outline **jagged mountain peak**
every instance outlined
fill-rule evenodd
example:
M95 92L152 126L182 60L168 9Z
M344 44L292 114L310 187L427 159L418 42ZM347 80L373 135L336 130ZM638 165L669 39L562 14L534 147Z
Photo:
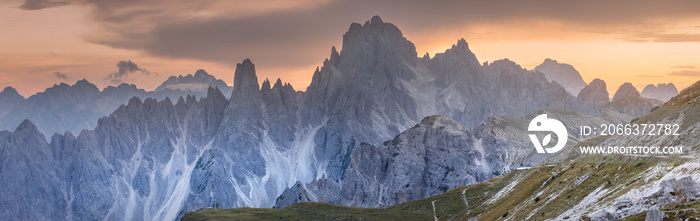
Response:
M100 91L95 84L93 84L87 80L85 79L81 79L83 80L78 80L75 84L70 87L75 88L82 90L87 90L95 92L99 92Z
M639 92L631 83L627 82L623 84L622 84L615 93L613 97L613 101L615 101L628 97L641 97Z
M457 44L452 46L452 48L464 48L468 49L468 44L464 38L462 38L458 40Z
M25 98L19 94L13 87L7 86L9 87L4 88L2 92L0 92L0 100L7 99L19 100L23 100Z
M95 84L93 84L87 80L85 79L81 79L83 80L77 80L75 84L71 85L62 82L59 84L55 84L50 88L48 89L65 88L75 88L80 89L97 90L95 91L99 92L99 90Z
M503 58L505 59L496 60L490 63L488 66L504 68L504 69L508 69L513 71L520 70L525 70L520 65L513 61L508 59L509 58Z
M142 102L140 98L136 96L133 97L128 101L127 106L133 105L134 106L142 104Z
M9 93L14 94L18 94L18 92L13 87L9 86L8 86L4 88L2 92L0 92L0 93L4 94Z
M34 132L39 133L38 129L35 124L33 124L30 120L26 119L22 121L22 122L16 129L14 132L16 133L22 131L30 131Z
M593 80L587 85L595 87L603 86L604 88L606 87L606 83L601 79L597 78ZM607 89L606 90L607 92Z
M140 89L134 84L122 83L117 86L108 86L102 90L103 94L111 94L114 96L118 96L122 94L124 94L146 93L145 89Z
M584 106L588 106L599 107L603 106L609 102L609 94L607 90L607 85L603 80L596 78L587 85L578 93L576 98L578 103ZM597 110L597 108L591 108L591 110Z
M278 78L275 83L273 87L273 88L282 87L284 86L280 78Z
M245 59L245 60L237 64L236 69L234 76L234 86L232 94L232 98L234 97L250 95L254 96L258 93L257 97L259 97L259 93L260 88L258 82L258 80L255 69L255 65L249 59Z
M450 58L468 62L470 66L474 66L475 67L479 65L479 62L475 55L469 48L468 44L464 38L462 38L457 41L457 43L452 45L450 49L446 49L444 53L436 53L433 59L440 60L446 57L450 57ZM427 52L423 57L423 59L429 59L429 55Z
M556 81L561 85L570 93L575 96L587 85L583 80L580 74L571 64L561 63L555 60L548 58L546 58L543 63L537 66L534 70L538 71L543 73L548 81Z
M211 99L213 98L226 100L226 99L221 90L217 87L211 87L211 85L208 89L206 97L207 99Z
M545 58L545 59L542 64L561 64L558 61L550 58Z
M122 83L118 85L117 88L132 88L136 89L138 87L134 84ZM113 86L109 86L107 87L111 87Z
M371 24L373 24L377 25L382 24L384 23L380 17L379 15L376 15L372 17L370 21L371 21Z
M171 76L154 90L156 92L162 92L167 90L172 91L186 91L200 93L205 93L209 86L214 86L219 87L223 90L229 87L223 80L218 79L214 76L209 74L203 69L198 69L193 76L191 73L185 76L181 75L177 76Z
M199 69L195 72L194 77L197 78L203 78L208 76L212 76L210 75L206 72L206 71L202 69Z
M46 89L44 92L40 92L36 94L29 97L28 99L49 99L62 96L79 97L83 99L87 99L89 97L97 97L100 93L100 89L97 88L97 86L84 79L78 81L73 85L69 85L65 83L55 84L51 87Z
M384 23L380 17L376 16L362 25L354 22L343 36L343 45L340 53L341 59L350 58L350 63L355 63L355 60L363 58L370 64L375 63L371 60L384 59L397 59L401 58L408 59L417 59L417 53L414 44L406 39L398 27L391 23ZM372 56L364 56L366 55L374 55Z
M269 79L266 78L263 82L261 86L261 91L267 91L271 90L271 87Z
M271 91L282 90L293 92L296 92L290 83L286 83L281 80L281 78L277 78L277 79L274 84L274 85L271 86L270 80L266 78L263 82L260 89L261 93L266 93Z
M76 86L82 87L84 86L91 87L89 86L93 86L95 85L91 83L85 79L81 79L83 80L79 80L73 85Z
M333 46L331 50L330 60L329 60L332 65L337 65L340 60L340 55L338 51L337 51L335 46Z

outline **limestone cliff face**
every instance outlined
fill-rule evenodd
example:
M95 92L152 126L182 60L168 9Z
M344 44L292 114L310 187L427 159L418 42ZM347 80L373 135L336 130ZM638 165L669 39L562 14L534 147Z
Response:
M612 101L617 101L624 98L629 97L641 97L640 93L639 92L632 84L627 82L620 86L614 95Z
M378 147L370 144L362 144L354 149L349 166L345 172L345 178L340 184L327 180L318 180L308 185L317 191L306 191L305 187L297 185L286 191L277 199L276 207L282 207L306 200L320 201L352 206L367 207L383 207L436 195L457 187L481 182L509 171L507 147L503 141L489 137L480 137L453 120L443 116L431 116L425 118L418 124Z
M595 79L586 86L581 90L576 99L577 104L583 113L595 114L599 112L601 107L605 106L606 104L610 103L610 99L606 84L603 80L599 79Z

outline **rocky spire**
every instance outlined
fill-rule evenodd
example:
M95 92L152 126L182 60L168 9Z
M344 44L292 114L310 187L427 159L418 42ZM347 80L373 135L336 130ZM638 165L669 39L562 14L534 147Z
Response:
M194 77L197 78L204 78L210 75L206 72L206 71L202 69L199 69L195 72Z
M340 59L340 55L337 51L334 45L331 50L330 63L334 65L337 65L339 63Z
M631 83L627 82L620 86L616 92L613 97L613 101L615 101L628 97L641 97L639 92L638 91Z
M355 64L366 64L367 67L372 67L375 62L394 62L392 60L400 59L417 60L417 53L414 44L407 40L396 26L390 23L384 23L379 16L375 16L363 25L357 23L353 23L343 37L343 44L340 56L342 63Z
M242 63L238 63L237 66L234 77L234 85L231 98L227 107L226 117L228 117L228 121L248 121L246 119L257 122L261 119L261 94L256 73L254 64L249 59L245 59Z
M592 114L597 114L600 108L609 103L609 95L606 84L603 80L597 78L592 81L579 92L576 98L576 102L579 107L581 112Z
M262 84L261 88L261 92L263 92L263 93L267 91L271 90L271 87L269 79L265 79Z
M248 59L245 59L242 63L238 63L237 66L234 77L234 87L232 93L232 97L231 101L238 100L249 100L247 99L260 100L260 89L257 78L254 64Z
M19 94L14 88L8 86L1 92L0 93L0 102L7 101L13 101L24 100L24 97Z
M16 133L22 131L30 131L34 132L34 131L38 132L38 130L36 126L29 120L25 119L16 129L14 132Z

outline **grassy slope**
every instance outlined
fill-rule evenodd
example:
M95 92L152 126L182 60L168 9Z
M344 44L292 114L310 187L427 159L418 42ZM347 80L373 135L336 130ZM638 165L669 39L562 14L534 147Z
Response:
M476 217L480 220L495 220L507 218L512 220L556 218L560 214L573 207L585 197L599 187L608 188L613 187L615 191L610 191L601 198L599 204L612 203L612 199L625 193L633 187L645 184L654 180L645 180L644 172L660 163L670 167L680 164L685 159L667 158L647 158L620 156L584 156L566 164L554 166L543 166L525 170L516 170L505 176L492 179L487 182L454 189L433 197L409 202L385 208L373 209L348 207L324 203L314 203L308 202L300 203L281 209L240 208L230 209L207 209L186 213L182 220L358 220L433 220L433 211L432 202L435 201L436 215L441 220L465 220L470 217ZM492 200L492 204L486 203L513 182L517 182L512 189L497 200ZM576 179L587 175L587 179L575 186ZM580 212L586 214L594 211L592 210Z
M670 204L660 210L660 211L664 212L666 216L664 220L698 220L698 217L700 217L700 202L696 201L685 203L678 203ZM629 221L644 221L646 217L646 211L641 213L627 217L622 220Z
M330 219L341 220L433 220L432 202L435 201L437 215L439 219L457 218L459 220L463 220L471 214L482 213L486 208L483 204L507 184L518 178L536 173L539 169L515 171L505 176L492 179L484 183L454 189L433 197L409 202L385 208L373 209L348 207L324 203L315 203L307 202L295 204L281 209L266 209L246 208L224 209L202 209L196 212L186 213L182 220L229 220L233 219L252 220L270 220L274 219L297 220L326 220ZM465 205L465 199L469 203ZM461 191L465 191L464 196Z

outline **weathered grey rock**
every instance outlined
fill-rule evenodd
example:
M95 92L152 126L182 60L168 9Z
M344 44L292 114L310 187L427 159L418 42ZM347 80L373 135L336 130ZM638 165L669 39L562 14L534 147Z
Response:
M608 94L606 83L602 80L597 78L592 81L579 92L576 99L576 102L580 109L583 113L595 114L599 113L600 109L601 108L610 102L609 93Z
M333 180L324 177L313 181L311 183L303 184L300 182L295 183L294 185L282 193L276 200L275 206L272 208L282 208L298 202L321 202L325 201L332 202L341 202L340 190L341 186ZM357 199L359 200L365 200L364 199Z
M657 209L652 209L654 210L648 210L646 213L645 221L662 221L666 217L665 213Z
M660 100L664 102L668 101L671 98L679 94L678 90L673 83L667 83L669 84L661 83L660 83L656 85L656 86L652 84L647 85L642 91L640 94L643 97L655 99Z
M629 97L641 97L641 96L638 91L631 83L627 82L627 83L622 84L615 93L612 100L613 102L616 101Z
M591 221L614 221L618 219L611 213L605 210L601 210L593 214L589 217Z
M22 104L25 100L25 98L18 93L14 88L10 87L5 87L1 93L0 91L0 119L11 113L16 106L21 106ZM16 125L18 124L13 124Z
M679 202L688 202L696 200L698 196L698 184L689 176L681 179L676 182L675 187L675 191Z
M500 141L492 139L481 139L457 122L442 116L427 117L418 124L378 147L368 144L362 144L354 149L349 167L345 172L345 178L339 191L335 193L326 189L315 195L316 201L363 207L383 207L436 195L457 187L484 181L510 170L507 166L508 157L506 147L502 145L489 145ZM299 188L309 189L307 187L296 185L282 193L283 199L278 198L276 207L284 207L300 201L290 201L284 199L306 199L306 193Z
M10 87L5 87L1 93L0 91L0 102L3 106L1 107L7 107L4 105L16 105L16 104L25 100L25 98L18 93L14 88Z
M577 70L572 66L568 64L558 62L554 60L547 58L543 63L537 66L534 70L544 73L547 80L552 81L556 81L561 85L570 93L575 96L587 85L583 80L581 76Z
M268 132L272 140L282 147L291 147L291 143L296 139L295 134L297 130L298 121L297 116L300 101L298 95L299 95L289 83L285 84L282 83L281 79L277 79L273 87L271 89L269 80L265 79L261 88L261 97L264 107L264 118L273 123L268 124L269 131Z

